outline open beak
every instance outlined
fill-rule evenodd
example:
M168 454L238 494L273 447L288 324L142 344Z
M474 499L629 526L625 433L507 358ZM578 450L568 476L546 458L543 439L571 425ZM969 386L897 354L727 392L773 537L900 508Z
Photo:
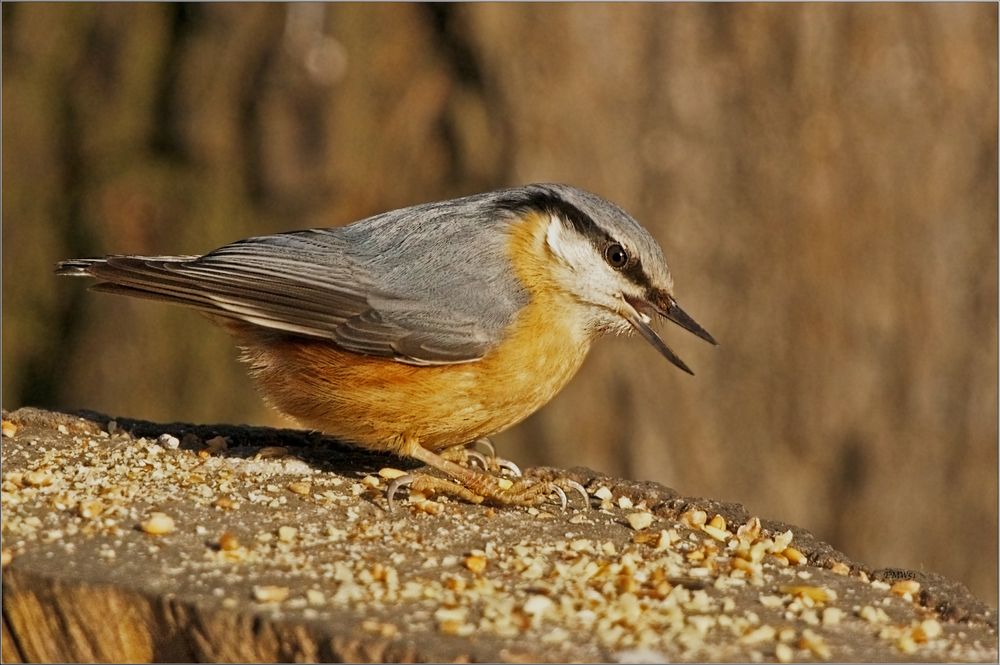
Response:
M691 369L668 347L651 327L652 314L657 314L671 321L700 338L716 346L716 340L703 328L681 309L674 299L668 296L661 296L648 300L638 299L625 296L624 316L637 331L669 361L682 370L693 375Z

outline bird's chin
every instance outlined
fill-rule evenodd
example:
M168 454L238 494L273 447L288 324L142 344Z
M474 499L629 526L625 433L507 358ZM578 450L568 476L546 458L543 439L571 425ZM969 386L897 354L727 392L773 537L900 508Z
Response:
M636 332L634 327L625 319L618 317L614 321L610 322L605 330L605 333L619 335L630 335Z
M591 311L589 328L594 336L606 335L610 334L614 335L631 334L634 330L633 326L618 312L601 307L596 307Z

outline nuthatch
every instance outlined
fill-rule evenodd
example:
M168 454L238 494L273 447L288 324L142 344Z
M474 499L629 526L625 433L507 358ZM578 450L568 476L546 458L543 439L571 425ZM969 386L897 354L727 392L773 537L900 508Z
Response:
M621 208L593 194L566 185L546 184L511 188L383 213L341 228L304 230L241 240L201 256L114 256L60 262L57 274L95 277L97 290L168 301L199 309L233 333L267 402L302 424L362 447L412 457L449 475L455 482L430 476L407 477L413 488L447 492L477 502L487 498L499 503L523 505L540 501L539 485L520 478L515 484L455 463L440 453L502 431L518 423L549 401L579 369L595 337L636 330L679 369L691 372L649 326L657 314L715 345L715 340L676 304L670 271L659 246L644 228Z

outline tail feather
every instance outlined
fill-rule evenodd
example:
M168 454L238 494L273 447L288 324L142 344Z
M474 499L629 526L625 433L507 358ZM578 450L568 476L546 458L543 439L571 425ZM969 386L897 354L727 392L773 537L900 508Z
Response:
M91 276L90 269L94 266L102 263L106 263L106 259L100 258L88 258L84 259L74 259L62 261L57 263L55 272L57 275L70 276L82 276L84 277Z
M91 290L179 304L217 316L270 328L317 336L314 330L318 322L332 327L342 323L344 318L323 310L321 305L296 298L294 288L284 287L288 292L266 290L266 284L233 284L223 275L216 275L214 279L205 281L201 275L184 272L198 256L145 256L113 255L108 257L66 260L57 264L56 274L96 278L97 282L91 286ZM267 298L269 308L261 308L246 300L246 295L255 293Z
M55 274L67 276L97 276L94 271L104 266L120 261L139 263L151 262L174 263L185 263L201 257L194 255L148 256L114 255L110 255L105 257L72 259L61 261L56 264Z
M182 289L167 268L169 264L179 264L194 260L198 256L132 256L119 255L100 258L69 259L56 264L55 274L65 276L95 278L98 282L89 288L96 291L115 293L177 303L198 308L209 309L201 298Z

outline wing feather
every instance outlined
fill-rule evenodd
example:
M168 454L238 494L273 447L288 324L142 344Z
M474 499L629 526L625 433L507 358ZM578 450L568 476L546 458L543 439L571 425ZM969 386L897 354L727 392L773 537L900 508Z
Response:
M223 248L227 251L198 257L165 257L111 256L106 258L63 262L57 271L63 274L87 274L100 280L94 289L176 302L215 315L282 333L329 340L347 350L421 365L468 362L480 359L489 346L489 338L474 321L449 316L441 307L380 291L358 266L329 267L330 256L324 256L322 265L311 261L308 254L298 257L266 254L268 248L236 245Z
M503 339L504 332L530 297L507 261L508 225L516 215L503 205L506 190L447 201L420 205L380 214L341 228L307 230L241 240L201 256L116 256L60 262L58 274L95 277L98 290L174 302L273 332L327 340L346 350L420 365L476 361Z

